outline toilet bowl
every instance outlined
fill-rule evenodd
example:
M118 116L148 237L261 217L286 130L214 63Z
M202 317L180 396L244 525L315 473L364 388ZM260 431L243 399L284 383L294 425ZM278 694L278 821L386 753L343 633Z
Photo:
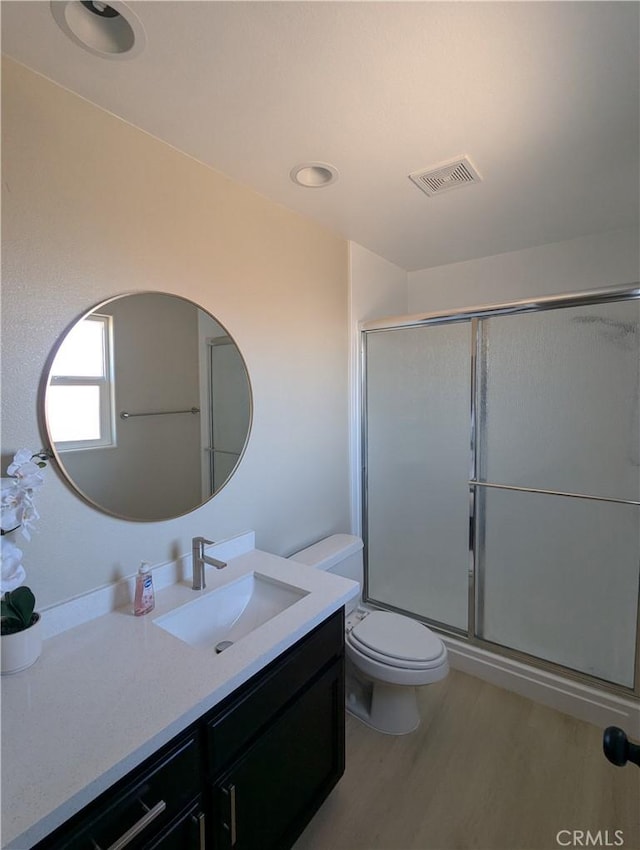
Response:
M400 614L369 608L357 597L346 610L345 631L345 647L347 663L346 690L346 707L349 712L373 728L384 733L400 735L414 731L420 724L417 688L445 678L449 669L447 651L443 642L425 625ZM362 589L363 574L362 539L351 535L337 534L290 556L293 560L358 581Z

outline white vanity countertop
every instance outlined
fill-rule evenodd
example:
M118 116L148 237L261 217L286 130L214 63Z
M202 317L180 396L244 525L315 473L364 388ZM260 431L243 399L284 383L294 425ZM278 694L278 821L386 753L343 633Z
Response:
M254 549L231 559L224 570L206 569L207 590L197 592L201 596L253 570L308 591L307 595L220 654L190 646L153 623L157 617L196 597L189 580L156 592L156 609L146 616L134 617L129 605L45 640L41 658L28 670L2 678L2 848L26 850L99 795L356 595L357 583Z

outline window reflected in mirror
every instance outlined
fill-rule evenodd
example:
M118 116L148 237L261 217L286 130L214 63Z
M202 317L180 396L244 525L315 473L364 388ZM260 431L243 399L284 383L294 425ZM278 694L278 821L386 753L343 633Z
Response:
M64 339L53 362L47 399L46 416L51 436L59 452L108 446L114 443L113 403L114 389L113 366L111 355L112 346L111 317L97 314L83 319L74 326Z

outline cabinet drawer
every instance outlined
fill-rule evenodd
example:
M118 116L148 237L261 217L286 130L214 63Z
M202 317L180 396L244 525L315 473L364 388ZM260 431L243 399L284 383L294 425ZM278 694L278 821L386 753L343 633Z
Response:
M248 683L241 696L232 696L209 720L206 726L209 775L219 772L241 749L249 744L296 695L308 682L311 677L344 653L344 609L341 608L297 643Z
M195 804L174 823L170 825L167 829L148 844L144 845L144 850L206 850L205 814L200 800Z
M134 771L124 782L123 786L111 789L55 833L37 846L37 850L106 850L129 832L131 838L125 845L132 850L150 845L154 837L168 826L183 810L197 799L201 789L201 756L198 736L192 733Z

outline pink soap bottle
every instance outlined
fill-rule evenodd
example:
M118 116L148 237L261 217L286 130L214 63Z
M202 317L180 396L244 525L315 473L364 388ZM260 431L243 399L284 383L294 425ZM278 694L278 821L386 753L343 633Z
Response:
M136 579L134 607L134 614L137 616L145 614L153 610L155 605L154 593L152 576L149 563L145 561L142 561L137 574Z

